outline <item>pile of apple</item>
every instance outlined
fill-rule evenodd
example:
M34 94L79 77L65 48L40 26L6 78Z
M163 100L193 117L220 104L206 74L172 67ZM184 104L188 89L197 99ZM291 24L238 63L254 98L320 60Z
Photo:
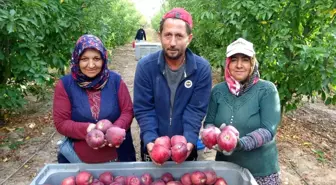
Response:
M158 138L154 141L154 145L152 150L151 153L151 157L154 162L158 164L162 164L171 158L174 161L179 164L185 161L188 156L187 141L185 137L181 135L176 135L171 138L167 136L162 136Z
M201 134L201 139L203 143L207 148L212 149L217 143L218 148L227 152L230 152L235 149L236 146L238 141L237 138L239 138L239 134L238 130L234 127L230 125L226 126L220 130L220 129L214 126L210 126L210 127L203 130Z
M182 175L180 179L175 179L171 173L167 172L162 174L160 178L155 180L149 173L144 173L140 178L134 175L126 176L118 176L114 177L112 173L107 171L101 174L98 179L95 179L91 173L86 171L81 172L75 176L71 176L66 178L62 181L61 185L228 185L225 179L221 177L218 177L215 171L208 169L210 170L199 171L201 170L194 171L190 173L186 173Z
M111 146L118 147L121 145L125 138L126 133L125 130L114 125L108 120L106 119L102 119L104 120L101 120L96 123L96 127L86 134L86 141L89 146L93 148L97 148L101 146L106 142Z

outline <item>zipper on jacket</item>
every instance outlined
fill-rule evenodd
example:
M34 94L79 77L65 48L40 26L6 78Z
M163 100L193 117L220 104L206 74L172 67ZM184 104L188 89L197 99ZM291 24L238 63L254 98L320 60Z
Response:
M187 78L187 74L185 68L184 71L184 77L179 83L177 87L177 88L181 85L182 81L183 81ZM170 123L169 125L171 126L172 124L172 117L174 105L173 104L172 109L170 113L170 121L169 119ZM166 81L167 82L166 78L165 77L165 71L162 72L162 73L164 77L164 78ZM175 105L175 101L174 99L174 103ZM176 93L175 96L176 98Z

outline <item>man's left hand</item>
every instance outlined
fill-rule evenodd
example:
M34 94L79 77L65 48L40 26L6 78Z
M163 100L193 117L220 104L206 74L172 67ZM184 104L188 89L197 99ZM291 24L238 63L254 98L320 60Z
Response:
M187 158L189 156L192 151L194 147L195 146L191 143L187 143L187 151L188 149Z

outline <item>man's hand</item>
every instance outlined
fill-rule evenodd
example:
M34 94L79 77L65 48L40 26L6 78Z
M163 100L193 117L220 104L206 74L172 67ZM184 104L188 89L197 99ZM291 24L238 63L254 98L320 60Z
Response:
M192 151L194 147L195 146L191 143L187 143L187 151L188 149L187 158L189 156Z
M156 163L152 158L151 153L154 146L154 144L155 143L152 142L148 143L146 147L147 149L147 151L152 160L153 163L159 166L161 166L161 164Z

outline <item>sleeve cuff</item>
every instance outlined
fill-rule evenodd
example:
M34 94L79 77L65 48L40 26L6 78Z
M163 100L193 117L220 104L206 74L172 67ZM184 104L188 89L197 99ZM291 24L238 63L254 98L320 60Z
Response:
M159 136L154 135L154 134L147 133L143 135L143 136L144 147L146 147L148 143L152 142L156 141L154 140Z
M199 137L198 136L197 134L188 132L186 133L184 133L184 137L186 138L187 142L191 143L196 146L197 146L197 142Z

